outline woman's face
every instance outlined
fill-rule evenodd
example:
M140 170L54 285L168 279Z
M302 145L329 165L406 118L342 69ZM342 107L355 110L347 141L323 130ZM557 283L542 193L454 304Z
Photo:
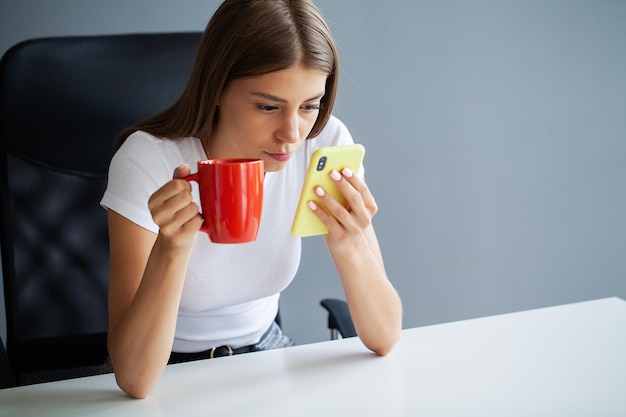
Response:
M221 95L217 127L209 149L210 158L254 158L263 159L266 172L282 170L296 150L301 146L313 127L319 113L321 99L325 93L327 74L319 70L298 66L287 69L247 78L234 80L227 85Z

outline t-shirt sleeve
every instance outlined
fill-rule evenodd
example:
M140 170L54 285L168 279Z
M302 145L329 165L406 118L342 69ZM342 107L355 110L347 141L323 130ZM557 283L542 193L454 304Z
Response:
M154 222L148 207L149 197L171 177L171 172L167 162L158 151L158 142L161 141L142 132L136 132L128 138L119 150L114 154L109 167L107 186L100 204L105 208L116 212L142 227L151 231L158 232L158 227ZM169 172L170 177L168 178L163 174Z

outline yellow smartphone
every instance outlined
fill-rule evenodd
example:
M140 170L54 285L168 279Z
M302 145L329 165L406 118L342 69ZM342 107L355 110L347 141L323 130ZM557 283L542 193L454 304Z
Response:
M313 187L319 185L336 200L345 207L347 203L343 195L330 177L330 171L335 170L340 172L347 167L358 173L365 154L365 148L359 144L351 144L321 148L316 150L313 154L309 165L292 225L291 234L297 237L303 237L327 234L329 231L326 227L307 206L307 202L312 200L319 203L319 198L315 193Z

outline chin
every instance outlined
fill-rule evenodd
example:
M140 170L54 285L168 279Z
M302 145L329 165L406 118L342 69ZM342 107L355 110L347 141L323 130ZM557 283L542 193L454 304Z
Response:
M281 170L285 168L287 164L286 162L278 162L273 160L271 161L264 161L264 166L265 172L276 172Z

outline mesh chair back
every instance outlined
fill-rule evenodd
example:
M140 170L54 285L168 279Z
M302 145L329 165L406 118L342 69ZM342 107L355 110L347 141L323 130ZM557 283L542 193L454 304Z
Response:
M106 176L116 134L124 128L166 107L177 99L187 80L200 33L175 33L53 38L32 40L18 44L7 52L0 62L0 231L7 323L7 352L13 373L19 385L87 375L98 372L106 357L108 258L108 239L106 213L99 205L106 183Z

